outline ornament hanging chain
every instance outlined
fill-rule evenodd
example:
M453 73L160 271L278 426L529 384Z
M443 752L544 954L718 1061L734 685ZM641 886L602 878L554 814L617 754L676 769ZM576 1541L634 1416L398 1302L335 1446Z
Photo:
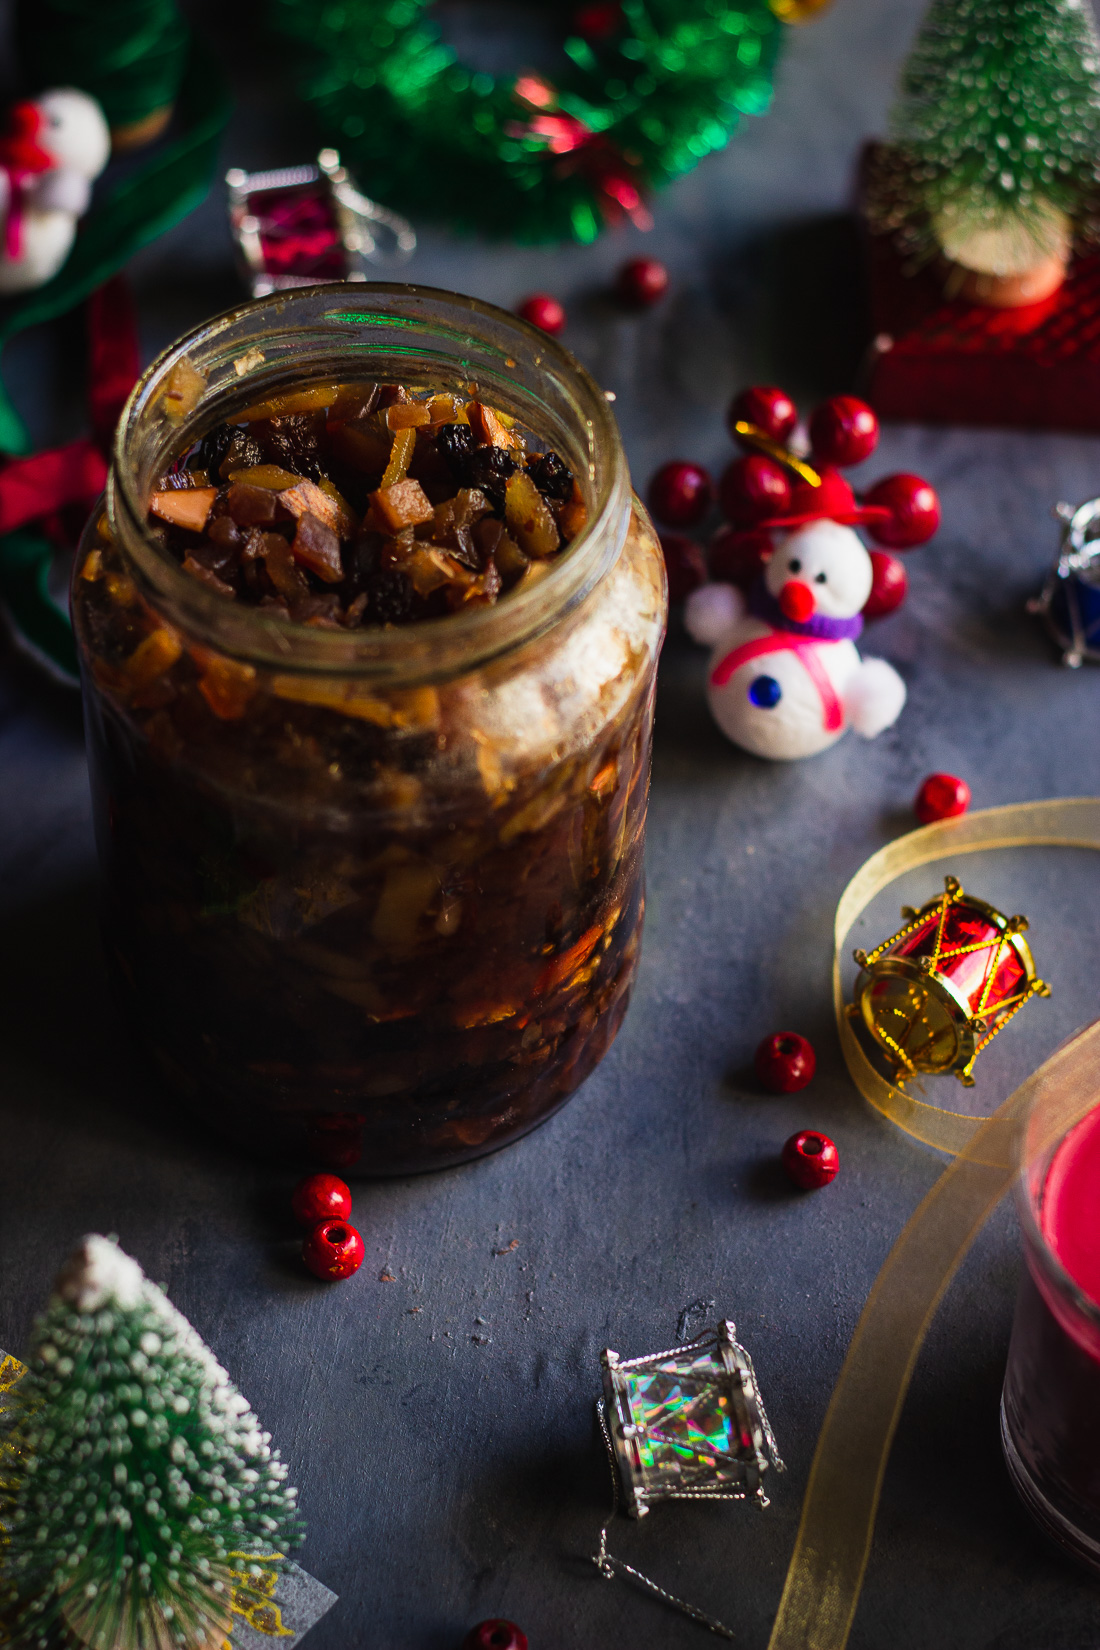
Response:
M668 1591L632 1566L610 1554L607 1547L608 1531L618 1513L619 1505L618 1481L613 1446L607 1423L605 1402L602 1398L596 1401L596 1411L608 1459L612 1483L612 1506L610 1516L600 1530L599 1547L591 1560L602 1577L609 1581L620 1575L631 1580L645 1591L720 1637L729 1640L736 1638L734 1632L717 1619ZM704 1499L743 1500L743 1495L711 1496Z

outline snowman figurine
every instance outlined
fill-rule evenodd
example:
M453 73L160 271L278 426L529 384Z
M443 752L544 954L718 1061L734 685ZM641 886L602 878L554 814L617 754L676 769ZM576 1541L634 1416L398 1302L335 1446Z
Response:
M736 437L757 454L730 466L721 485L723 504L753 540L770 547L758 552L759 573L746 592L727 582L706 583L688 596L684 621L694 639L712 648L707 687L709 706L721 730L736 744L764 758L791 761L830 748L849 727L870 740L895 723L903 708L907 692L899 674L884 659L862 658L856 647L875 580L872 558L854 529L857 525L895 548L908 548L932 536L940 516L935 493L917 476L886 477L860 504L835 464L865 458L877 440L878 424L869 406L850 397L835 397L810 422L814 442L810 465L785 450L765 424L730 416ZM865 414L863 440L849 440L855 410ZM759 389L739 399L779 394Z
M78 218L88 210L92 181L104 170L110 155L111 141L108 125L97 101L77 89L63 88L45 92L38 98L11 106L5 132L0 135L0 227L3 233L0 254L0 295L26 291L42 285L60 270L72 247Z

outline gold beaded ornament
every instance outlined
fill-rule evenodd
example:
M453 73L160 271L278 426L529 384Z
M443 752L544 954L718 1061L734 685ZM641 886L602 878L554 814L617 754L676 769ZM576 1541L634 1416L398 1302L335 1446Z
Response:
M901 1085L917 1074L952 1074L967 1087L974 1085L973 1066L978 1055L1032 996L1050 996L1050 987L1038 977L1025 934L1029 922L1021 914L1006 918L991 905L965 893L957 877L946 876L944 892L918 909L901 907L905 926L869 953L856 949L853 957L861 969L848 1015L861 1022L895 1069L894 1080Z

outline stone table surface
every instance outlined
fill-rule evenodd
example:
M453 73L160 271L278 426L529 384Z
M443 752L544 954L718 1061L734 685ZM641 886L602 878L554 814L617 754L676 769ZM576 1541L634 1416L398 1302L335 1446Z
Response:
M289 1460L310 1525L301 1562L341 1597L308 1640L312 1650L453 1650L472 1621L499 1614L524 1624L534 1650L651 1650L707 1643L700 1629L620 1584L604 1584L588 1563L608 1501L607 1471L592 1419L602 1346L633 1356L669 1344L692 1302L735 1319L754 1356L788 1470L764 1515L745 1507L670 1507L613 1532L616 1551L736 1627L740 1644L763 1645L779 1598L816 1433L861 1303L892 1241L943 1163L868 1110L844 1072L829 1008L830 920L843 885L868 853L911 826L910 797L932 768L966 775L977 805L1100 792L1100 676L1061 670L1023 606L1057 549L1050 505L1100 491L1100 442L1077 436L891 426L865 474L913 468L941 490L945 523L934 543L910 556L911 599L866 639L905 674L910 700L899 724L871 745L851 737L811 762L770 766L734 751L710 723L702 702L704 660L674 621L661 667L648 854L649 908L643 959L631 1013L611 1054L570 1104L536 1134L497 1155L447 1174L356 1186L355 1215L368 1255L355 1279L335 1288L312 1282L296 1260L284 1213L291 1176L189 1136L111 1018L95 926L95 869L78 704L7 653L0 660L0 1005L0 1345L19 1351L60 1260L86 1230L114 1231L178 1303L233 1374ZM509 305L534 288L558 293L571 313L565 341L612 391L637 481L672 455L726 463L722 411L733 389L762 375L809 399L853 384L862 334L858 261L847 211L859 143L882 130L895 74L922 9L916 0L839 0L817 22L789 34L771 111L659 200L653 233L608 235L588 249L488 248L425 226L409 277ZM999 1452L998 1400L1020 1259L1013 1211L1002 1206L980 1237L934 1321L901 1421L852 1645L857 1650L1084 1650L1097 1640L1097 1592L1037 1535L1013 1496ZM1096 1014L1100 915L1095 858L1084 852L1035 851L968 862L965 881L1007 910L1028 912L1039 969L1055 986L985 1056L974 1104L988 1110L1075 1026ZM218 194L132 265L146 354L239 296ZM239 110L225 147L225 164L266 165L309 158L312 134L288 98L286 61L263 35L261 10L196 6L238 81ZM39 441L58 440L81 428L77 331L67 322L11 345L4 372ZM814 1085L792 1098L764 1097L751 1076L751 1053L762 1034L791 1025L814 1039L820 1060ZM808 1124L836 1138L843 1168L827 1191L797 1195L776 1169L781 1141ZM642 249L668 262L674 293L642 318L619 315L603 295L619 261ZM483 61L506 50L503 7L448 5L446 22ZM936 866L875 908L863 932L888 933L899 901L938 886Z

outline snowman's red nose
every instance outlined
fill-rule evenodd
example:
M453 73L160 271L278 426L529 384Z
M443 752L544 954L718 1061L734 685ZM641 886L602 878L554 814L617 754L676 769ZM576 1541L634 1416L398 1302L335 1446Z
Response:
M788 580L781 589L778 600L783 613L791 622L804 623L813 615L816 605L814 593L808 585L800 581Z

